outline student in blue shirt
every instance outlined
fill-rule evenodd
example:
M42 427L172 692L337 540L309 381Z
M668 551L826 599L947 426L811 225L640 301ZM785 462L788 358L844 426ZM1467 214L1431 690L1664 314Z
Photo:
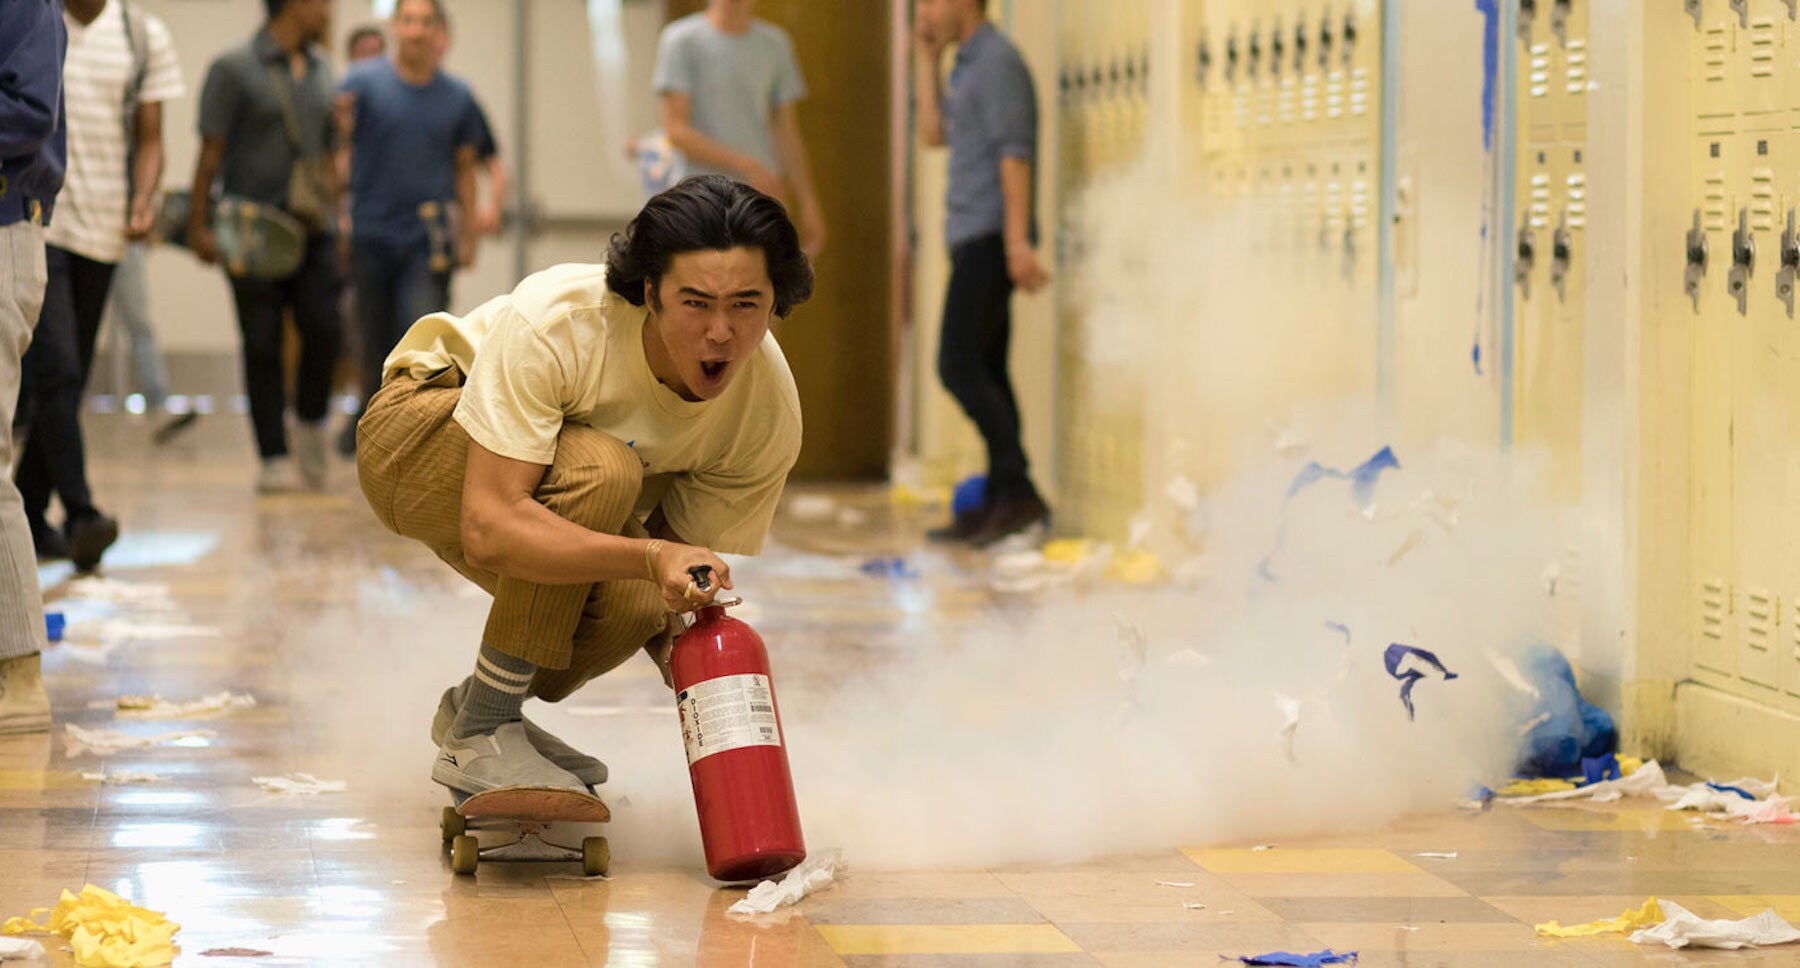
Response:
M340 119L348 151L352 269L362 341L362 378L365 398L379 388L382 363L404 332L421 317L448 309L452 270L473 264L477 231L477 172L491 135L468 84L439 69L449 29L441 0L399 0L390 19L391 57L368 59L351 68L340 88Z
M19 393L23 358L41 310L47 277L44 231L65 175L66 135L61 73L67 41L61 0L0 0L0 469L11 468L13 409ZM0 580L0 736L49 731L51 708L42 682L40 652L46 641L46 628L32 540L19 493L8 473L0 473L0 575L10 576Z
M1038 131L1036 96L1030 73L1018 49L986 18L986 0L917 0L917 128L925 145L949 147L945 234L953 265L942 317L938 372L945 386L974 423L986 442L989 462L985 502L932 535L984 547L1048 520L1049 510L1031 482L1022 442L1020 418L1008 371L1011 296L1015 287L1033 293L1050 281L1035 252L1034 177ZM941 54L952 40L958 44L947 87L940 79Z

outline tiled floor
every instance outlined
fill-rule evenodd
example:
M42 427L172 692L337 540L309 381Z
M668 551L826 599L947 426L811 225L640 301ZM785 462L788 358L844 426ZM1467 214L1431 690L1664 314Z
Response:
M169 913L183 924L181 964L233 964L198 953L230 945L275 952L243 964L1119 966L1217 966L1220 957L1274 950L1360 950L1363 965L1561 966L1739 961L1800 964L1800 949L1695 954L1637 948L1617 936L1564 942L1535 938L1532 923L1611 917L1655 893L1709 916L1745 916L1769 906L1800 920L1800 836L1788 828L1723 828L1633 805L1418 815L1376 830L1256 849L1247 844L1177 845L1142 855L972 871L857 871L793 912L750 923L726 914L741 892L715 887L689 858L635 857L624 843L610 882L579 882L570 864L485 864L476 879L453 877L438 846L439 793L424 777L431 752L421 736L437 691L467 663L480 604L429 554L378 530L343 468L333 493L256 501L250 494L247 445L234 417L215 417L166 452L147 447L143 425L115 417L97 420L93 443L100 495L124 517L130 537L114 557L109 575L136 588L166 586L170 600L111 605L67 601L75 639L115 618L136 637L107 651L75 642L52 649L46 662L60 720L145 734L198 727L215 735L110 756L68 755L64 735L0 741L0 915L21 914L89 881ZM863 650L810 648L826 629L852 629L865 641L906 634L900 586L852 575L791 577L760 588L755 622L775 653L785 697L821 691L850 664L879 661ZM859 495L871 521L854 527L781 521L781 556L907 551L923 519L895 517L876 494ZM648 667L627 667L581 694L621 744L674 729ZM227 689L257 695L257 707L206 721L114 722L113 696L153 692L181 699ZM349 793L290 798L259 791L250 777L294 771L348 780ZM84 771L160 773L158 784L108 786L83 779ZM982 595L943 589L934 607L948 614L985 607Z

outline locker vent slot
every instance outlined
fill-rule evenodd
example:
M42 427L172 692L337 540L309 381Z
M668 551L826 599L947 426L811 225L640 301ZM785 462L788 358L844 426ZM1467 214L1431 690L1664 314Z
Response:
M1751 22L1750 33L1750 74L1754 77L1774 77L1778 66L1778 27L1776 21L1769 17L1759 17Z
M1777 605L1773 595L1766 590L1752 589L1745 593L1744 621L1742 627L1744 641L1747 646L1760 652L1767 652L1772 648L1775 629L1778 623Z
M1568 225L1571 229L1580 229L1585 227L1586 202L1586 185L1585 174L1577 172L1566 177L1567 205L1566 209Z
M1776 194L1774 184L1774 173L1772 169L1760 168L1752 171L1752 199L1750 205L1750 227L1755 231L1773 231L1776 223Z
M1550 86L1551 67L1548 43L1538 43L1531 46L1529 50L1528 79L1529 97L1538 98L1547 96Z
M1586 38L1574 38L1567 41L1565 73L1565 92L1569 94L1583 94L1587 91L1588 77L1588 57Z
M1530 180L1529 222L1534 229L1540 229L1549 225L1549 215L1551 208L1551 180L1547 173L1540 172L1533 174Z
M1699 606L1700 634L1705 638L1722 641L1725 636L1728 613L1728 597L1723 581L1716 579L1702 582Z
M1702 44L1702 78L1705 82L1722 84L1727 80L1731 46L1728 26L1722 23L1707 26Z
M1730 226L1730 206L1726 189L1726 180L1723 172L1713 171L1705 174L1703 178L1702 201L1702 227L1706 232L1726 232Z

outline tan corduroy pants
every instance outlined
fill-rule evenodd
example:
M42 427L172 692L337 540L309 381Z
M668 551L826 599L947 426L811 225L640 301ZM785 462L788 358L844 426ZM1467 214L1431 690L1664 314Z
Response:
M362 490L382 524L398 534L421 541L457 571L494 595L482 640L486 645L538 665L532 694L549 701L561 700L591 679L613 669L654 638L659 644L668 625L666 609L656 586L648 580L625 580L586 585L541 585L476 569L462 555L460 526L462 489L470 438L452 415L461 395L462 376L454 368L423 382L403 375L389 379L371 401L357 431L357 461ZM567 422L559 437L555 457L536 492L537 499L557 515L594 531L642 537L646 533L632 513L642 486L642 464L626 444L600 430Z

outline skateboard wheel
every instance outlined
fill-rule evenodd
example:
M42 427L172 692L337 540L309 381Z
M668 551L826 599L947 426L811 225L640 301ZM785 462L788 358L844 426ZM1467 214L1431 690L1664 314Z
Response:
M440 826L443 844L449 845L458 837L464 834L466 827L464 819L453 807L443 807Z
M451 858L453 871L460 875L472 875L476 872L479 862L479 842L474 836L463 834L455 837L452 842Z
M607 839L603 837L584 838L582 845L582 863L584 876L606 875L610 870L610 847Z

